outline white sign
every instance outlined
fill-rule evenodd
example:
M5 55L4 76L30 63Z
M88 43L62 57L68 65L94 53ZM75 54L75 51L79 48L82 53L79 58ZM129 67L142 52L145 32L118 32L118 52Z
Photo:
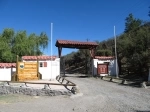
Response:
M19 69L24 69L24 63L20 63L19 67L21 68Z

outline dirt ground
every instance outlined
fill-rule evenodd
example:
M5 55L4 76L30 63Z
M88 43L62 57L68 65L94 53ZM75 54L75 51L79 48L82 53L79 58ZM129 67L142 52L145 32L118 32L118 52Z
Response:
M100 79L83 77L78 77L71 75L70 76L72 77L66 77L70 80L78 85L79 89L80 92L78 94L69 96L56 96L54 97L34 96L14 95L0 96L0 112L150 112L150 89L140 88L129 86L125 86L110 82L104 81Z

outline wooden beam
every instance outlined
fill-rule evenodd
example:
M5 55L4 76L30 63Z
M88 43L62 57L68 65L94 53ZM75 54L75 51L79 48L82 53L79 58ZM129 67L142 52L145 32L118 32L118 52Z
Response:
M62 49L62 47L58 47L58 51L59 59L61 57Z
M93 59L94 59L95 55L95 48L91 48L93 49L90 49L90 54Z
M92 55L93 58L95 58L95 48L91 49L93 50Z
M18 62L19 58L18 60L19 56L17 54L16 66L16 72L15 81L18 81Z
M40 79L39 68L39 60L37 55L37 73L38 79Z
M19 83L32 84L45 84L52 85L65 86L76 86L76 85L72 83L73 84L64 84L56 83L52 83L46 82L48 83L40 82L30 82L16 81L0 81L1 82L7 82L8 84L13 83Z

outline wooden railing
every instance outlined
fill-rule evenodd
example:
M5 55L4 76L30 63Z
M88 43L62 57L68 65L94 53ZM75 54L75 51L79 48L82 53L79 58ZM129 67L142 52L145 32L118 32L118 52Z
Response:
M31 84L41 84L52 85L65 86L74 86L74 84L63 84L57 83L43 82L34 82L20 81L0 81L1 82L6 82L9 86L11 82L12 83L18 83Z
M56 80L62 84L64 83L69 84L73 84L71 85L76 86L76 84L69 80L63 77L59 76L58 77L57 75Z

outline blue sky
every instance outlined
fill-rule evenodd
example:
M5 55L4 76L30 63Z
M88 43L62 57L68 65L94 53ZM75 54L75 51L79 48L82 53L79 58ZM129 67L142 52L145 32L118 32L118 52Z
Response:
M148 17L148 13L150 4L150 0L0 0L0 32L2 32L4 28L12 28L16 31L22 30L26 30L28 34L33 33L39 34L44 31L50 39L51 31L51 23L53 23L53 42L52 40L53 55L58 55L57 47L56 49L55 44L57 39L69 40L84 41L88 39L91 41L99 40L98 41L106 40L109 38L113 37L114 33L114 24L116 28L116 35L121 34L124 30L125 23L125 19L129 13L133 14L135 18L138 18L144 20L150 20L150 17ZM62 56L76 50L74 49L62 49ZM44 52L45 54L50 55L50 42L48 48Z

